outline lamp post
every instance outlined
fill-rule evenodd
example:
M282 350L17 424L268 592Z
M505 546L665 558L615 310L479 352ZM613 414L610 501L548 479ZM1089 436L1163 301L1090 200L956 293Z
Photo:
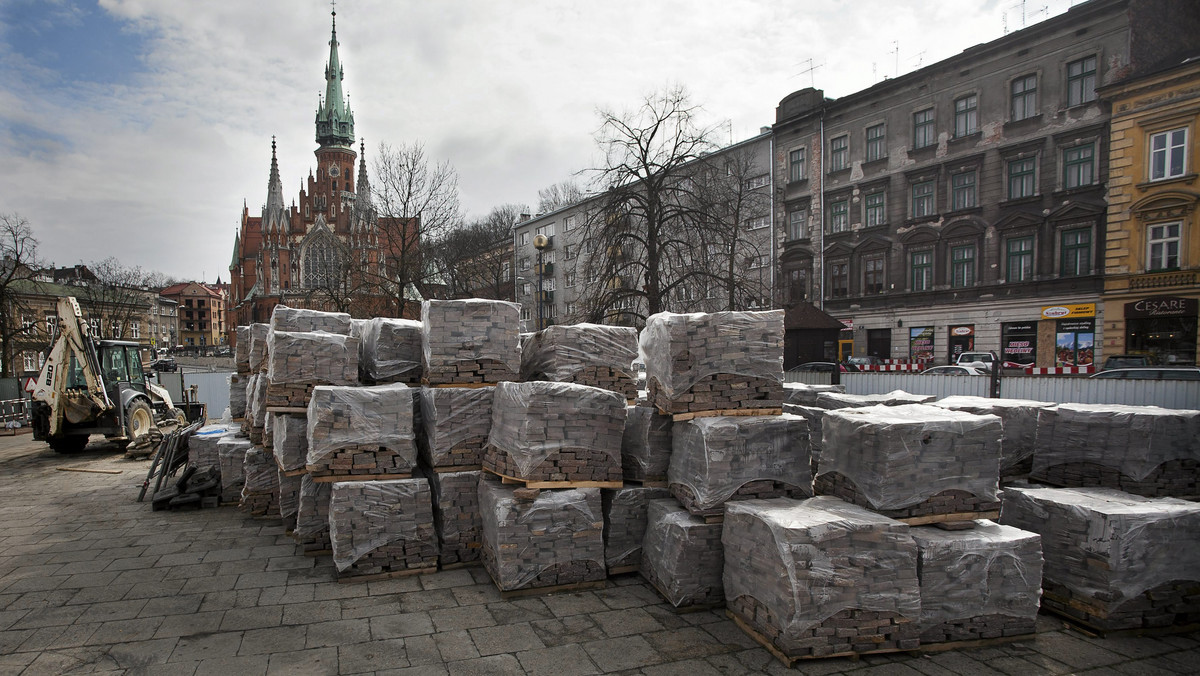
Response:
M543 254L544 250L548 244L548 238L542 234L537 234L533 239L533 244L537 252L537 262L538 282L537 297L536 301L537 305L537 330L539 331L545 328L543 305L543 281L544 277L543 258Z

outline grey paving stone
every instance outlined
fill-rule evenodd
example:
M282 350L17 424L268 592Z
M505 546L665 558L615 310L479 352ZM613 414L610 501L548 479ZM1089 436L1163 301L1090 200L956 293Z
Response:
M410 665L407 656L405 641L401 639L387 639L383 640L341 645L338 649L339 663L339 674L354 674L406 667Z
M484 603L495 603L503 600L501 594L494 584L470 584L454 586L450 589L456 603L460 605L470 605Z
M485 606L466 606L464 607L436 609L428 612L438 632L461 629L470 629L495 625L495 621Z
M283 612L282 625L317 623L340 620L342 616L342 605L336 601L314 601L314 602L290 604L283 606Z
M250 655L267 654L279 652L304 650L306 646L306 636L307 626L282 626L248 630L244 632L238 655Z
M517 652L516 656L526 674L533 676L584 676L602 673L583 649L578 645L573 644Z
M464 586L469 586L477 584L469 569L466 568L447 571L442 571L433 575L423 575L419 576L420 581L423 589L428 590Z
M265 559L250 558L238 560L217 563L199 564L204 566L215 565L216 567L215 575L237 575L266 572L267 562Z
M710 663L702 659L688 659L670 663L650 666L643 668L641 672L647 676L722 676L722 672Z
M375 676L448 676L449 672L441 663L435 665L427 664L398 669L394 669L382 670L375 672Z
M239 575L234 589L257 588L288 585L288 571L273 571L271 572L263 572L247 573Z
M592 592L579 592L581 593L558 594L545 597L543 601L555 616L562 617L590 614L610 610L609 606L600 599Z
M405 638L406 655L409 662L412 666L427 665L441 665L443 660L433 635L423 635L419 636L412 636Z
M70 605L99 603L123 600L135 586L126 583L125 585L113 585L98 587L87 587L78 589L66 604Z
M523 623L470 629L469 633L479 653L483 656L543 648L545 645L540 639L529 624Z
M424 591L415 591L396 594L387 597L396 599L404 611L430 611L439 609L459 607L459 604L452 588Z
M554 618L554 616L541 599L534 598L532 599L516 599L512 601L503 601L488 603L486 607L498 624L512 624Z
M407 592L415 592L423 590L421 579L424 575L411 575L403 577L387 580L382 580L370 581L366 583L370 596L377 596Z
M186 661L202 661L208 659L219 659L236 656L241 644L243 632L219 632L198 634L194 636L186 636L179 638L167 662Z
M338 657L336 648L322 648L271 654L269 658L267 673L272 676L332 676L338 673Z
M137 618L148 601L144 599L131 600L95 603L89 604L86 609L76 621L81 622L99 622Z
M210 592L203 595L200 611L205 612L217 610L227 610L237 608L253 608L258 606L261 589L245 589L243 590L230 590L218 592Z
M479 653L474 644L467 630L457 630L438 633L432 635L443 662L469 659L479 657Z
M94 673L104 670L114 670L118 668L115 661L107 655L102 648L77 648L39 653L36 659L22 672L23 676L39 676L43 674L50 676L59 676L60 674L89 672Z
M410 636L430 634L435 631L434 622L428 613L422 612L402 613L390 615L380 615L369 619L370 632L372 639L377 640L399 638Z
M194 672L195 676L226 676L239 675L259 676L267 674L269 655L256 655L254 656L235 656L211 659L201 661Z
M636 669L663 662L663 657L641 636L627 636L629 637L613 638L583 643L582 647L600 669L606 673L627 669Z
M222 631L232 631L277 626L281 624L283 610L281 606L265 606L252 608L237 608L226 611L223 618L220 629Z
M259 603L264 605L308 603L314 601L315 584L290 584L285 586L267 587L262 589L259 598Z
M608 637L617 637L659 631L664 627L642 608L627 608L625 609L594 613L592 617Z
M210 633L218 631L225 611L211 611L209 612L199 612L188 615L176 615L164 617L155 634L155 638L179 637Z
M579 643L607 638L602 629L589 617L585 615L575 615L559 619L534 621L530 623L536 633L547 646L558 646L573 643Z
M362 620L339 620L337 621L318 622L307 625L306 648L334 647L346 643L358 643L372 640L369 624Z
M10 629L16 630L25 629L34 629L42 627L71 624L86 610L86 606L67 606L65 607L48 607L31 609L27 614L10 625Z
M139 616L144 617L193 614L199 611L203 598L202 594L192 594L188 595L180 595L156 598L145 600Z
M1087 669L1110 665L1121 661L1121 656L1115 652L1090 644L1082 639L1070 635L1065 632L1055 632L1038 636L1035 643L1036 651L1050 657L1075 669Z
M108 644L149 640L155 637L155 633L164 619L156 616L156 618L142 618L104 622L88 639L87 644Z
M731 646L715 641L712 635L700 627L689 627L672 630L644 633L643 637L665 658L669 660L684 660L692 658L698 658L729 651L742 647L735 645Z
M120 668L129 669L148 666L154 664L165 664L172 652L177 642L175 638L155 639L109 646L107 650L108 654L117 664Z
M450 663L446 665L451 676L518 676L525 673L517 659L512 655L504 654Z

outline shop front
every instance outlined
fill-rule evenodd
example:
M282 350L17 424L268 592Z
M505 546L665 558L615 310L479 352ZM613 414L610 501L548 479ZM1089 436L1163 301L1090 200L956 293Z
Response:
M1054 367L1093 367L1095 360L1096 318L1096 303L1043 306L1032 353L1037 355L1036 365ZM1041 349L1037 349L1037 335L1043 338Z
M1200 299L1174 296L1145 297L1124 304L1126 352L1133 354L1148 354L1154 357L1158 363L1169 365L1196 365L1196 354L1198 315L1200 315Z
M957 363L958 356L965 352L970 352L975 350L975 332L974 325L958 325L948 327L948 363L952 364Z

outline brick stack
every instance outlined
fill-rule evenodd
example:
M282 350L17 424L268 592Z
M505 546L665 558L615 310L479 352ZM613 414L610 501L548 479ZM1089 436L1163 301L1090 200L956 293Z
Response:
M1031 475L1037 481L1065 487L1107 487L1145 496L1200 497L1200 410L1181 410L1144 406L1063 404L1039 409L1036 444Z
M246 452L252 448L251 442L246 439L224 436L218 442L217 446L221 475L222 489L220 500L221 504L231 504L236 505L240 503L244 479L244 467Z
M349 386L358 384L358 340L349 336L322 332L299 332L271 331L269 340L267 405L273 407L305 407L313 387L323 385Z
M1007 481L1028 478L1032 467L1039 413L1041 409L1053 406L1049 403L1027 400L991 398L968 396L950 396L935 402L934 406L976 414L993 414L1001 419L1003 431L1001 470L1001 481Z
M637 388L632 363L638 356L638 334L633 327L610 326L590 324L552 326L536 333L521 346L521 380L567 382L591 386L618 392L628 400L637 398Z
M727 501L776 497L811 497L813 493L807 421L803 417L784 414L775 416L728 416L708 417L675 423L672 430L673 442L668 477L670 491L690 513L703 516L719 515Z
M786 499L740 501L727 504L723 535L724 559L724 586L727 605L739 625L790 659L916 649L919 644L920 596L917 571L917 547L904 524L834 498L820 497L802 501Z
M248 376L238 373L229 374L227 381L229 388L229 405L230 417L232 420L239 421L245 418L247 406L246 388Z
M252 442L256 444L262 444L267 412L267 401L268 377L262 373L252 375L247 384L248 410L244 428Z
M625 421L625 399L616 393L592 387L567 383L543 382L519 383L503 382L495 387L492 423L483 465L485 470L539 487L537 482L597 482L619 486L622 479L620 450Z
M440 565L444 567L479 561L482 538L482 525L479 508L479 494L480 470L429 473L428 477L433 495L434 523L437 535Z
M278 469L279 499L279 512L286 532L290 534L294 531L297 522L301 482L302 476L287 476L282 469Z
M900 406L914 404L923 404L932 402L937 398L931 395L917 395L897 390L886 394L855 395L842 392L823 392L817 395L815 406L829 410L875 406L879 405L888 406Z
M218 444L220 440L235 433L235 429L231 425L221 424L215 424L202 427L194 432L187 438L188 462L202 469L212 467L220 467L219 451Z
M633 572L640 568L643 554L643 541L645 537L647 524L647 508L650 501L670 497L669 491L665 488L637 486L626 486L618 489L602 489L601 493L605 526L604 530L605 560L609 575Z
M410 320L376 317L365 324L362 335L360 368L363 382L371 384L383 384L399 382L410 384L419 384L422 376L422 337L421 322Z
M1105 488L1006 488L1002 523L1040 534L1042 541L1044 564L1042 606L1095 630L1111 631L1192 624L1200 620L1200 504L1171 498L1148 498Z
M680 314L658 313L648 318L641 336L641 348L645 355L648 398L661 412L673 414L739 409L779 408L783 399L783 310L761 312L732 312Z
M432 468L476 469L482 466L484 452L492 424L492 409L494 386L470 388L441 387L420 389L421 434L417 436L421 462Z
M818 407L798 404L791 404L785 403L783 407L784 413L801 416L807 420L809 428L808 439L810 454L810 466L814 477L819 469L823 431L823 421L826 410Z
M303 548L305 555L317 555L332 552L329 534L329 505L332 483L315 482L309 474L300 476L301 481L297 509L297 522L293 534L297 542Z
M250 373L265 373L268 367L268 340L270 332L270 325L266 323L255 323L250 326L250 335L248 361L248 365Z
M416 464L415 435L413 429L413 390L402 383L368 387L319 386L314 389L307 411L307 436L308 442L307 471L320 481L334 476L341 480L356 477L361 479L382 478L407 478Z
M1042 567L1041 539L1038 534L980 519L970 530L946 531L934 526L913 527L910 532L919 550L918 570L921 598L920 640L922 644L987 639L1035 634L1041 589Z
M430 300L422 302L422 342L425 377L429 384L452 384L493 383L517 380L521 361L519 343L520 306L512 302L470 299L466 300Z
M510 486L484 477L479 483L480 509L482 520L482 543L481 556L486 570L501 591L576 585L592 582L602 584L606 577L603 532L604 525L600 489L582 488L547 491Z
M342 335L350 335L351 329L351 319L349 314L337 312L328 312L299 308L292 308L277 304L273 309L270 325L271 331L298 332L313 332L317 331Z
M251 326L237 326L235 330L236 332L236 341L234 351L235 365L235 369L238 374L247 374L251 372L250 363L251 331Z
M640 572L664 598L676 608L719 605L725 601L722 577L724 565L721 523L711 524L690 514L673 499L656 499L649 502L647 510L647 521Z
M823 393L845 393L845 385L812 385L801 383L789 382L784 384L784 403L789 404L809 406L816 406L818 396Z
M997 517L999 506L998 490L1002 432L1000 419L993 415L977 415L925 405L835 409L824 414L822 459L814 485L819 495L832 495L891 517L915 524Z
M293 475L297 474L306 468L308 447L307 432L307 419L305 415L284 413L269 413L271 420L273 454L281 471Z
M243 468L244 482L241 497L240 507L254 516L273 516L279 514L279 492L278 469L270 453L265 451L260 447L255 446L245 452Z
M671 416L658 414L654 407L636 405L626 407L626 421L621 444L621 456L624 478L631 481L657 483L663 482L665 486L672 447L671 433L673 422Z
M339 579L366 578L436 567L438 552L429 483L423 478L382 481L334 482L330 496L330 536L334 560Z

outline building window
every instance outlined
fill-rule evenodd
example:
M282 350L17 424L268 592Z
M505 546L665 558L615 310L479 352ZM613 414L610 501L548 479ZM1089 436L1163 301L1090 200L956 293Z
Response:
M934 200L935 190L934 181L930 180L914 183L912 186L912 206L911 213L913 218L920 218L930 216L935 214L935 205Z
M834 233L845 232L848 228L848 200L843 199L832 202L830 208L830 231Z
M37 353L27 351L22 353L24 371L29 372L37 370Z
M884 289L884 259L881 255L863 259L863 294L876 294L883 293Z
M1037 104L1037 74L1032 74L1016 78L1011 84L1011 121L1019 121L1032 117L1036 114Z
M1152 225L1147 230L1147 271L1175 269L1179 266L1180 223L1167 223L1169 224Z
M749 268L756 269L765 268L769 263L769 256L765 255L757 255L752 258L750 262Z
M1032 279L1034 238L1030 236L1009 238L1006 245L1006 281L1010 283L1029 281Z
M532 314L531 309L526 307L522 307L520 313L520 319L524 321L530 321L532 318Z
M849 166L848 162L849 148L848 135L844 135L830 140L830 166L829 171L832 172L845 169Z
M788 240L796 240L803 239L808 237L808 211L806 208L794 209L788 213L788 223L787 230Z
M564 218L564 232L570 231L575 228L576 222L576 216L572 215Z
M502 264L502 271L501 276L502 280L507 280L511 279L512 275L512 267L511 262L505 260Z
M756 176L746 180L744 186L746 190L752 190L769 185L770 181L769 174L761 174L763 175Z
M1096 72L1097 60L1095 56L1090 56L1067 64L1068 88L1068 106L1075 106L1096 100Z
M789 156L789 182L795 182L805 180L805 173L806 151L804 148L801 148L790 151Z
M770 224L769 216L764 215L747 219L746 226L748 230L756 230L768 227Z
M45 319L46 319L46 329L48 335L52 335L57 331L58 315L47 315Z
M912 252L910 259L911 275L911 291L927 291L932 289L933 275L933 255L931 250L920 251Z
M519 269L523 272L531 270L531 261L530 257L522 257L519 262Z
M131 337L134 339L140 339L140 323L136 320L131 323Z
M1008 166L1008 200L1034 196L1036 187L1035 182L1035 171L1036 165L1034 156L1027 158L1009 161Z
M555 223L550 223L537 227L535 230L535 234L543 235L549 238L554 236L555 232Z
M843 298L848 296L849 292L848 286L849 274L849 266L848 262L839 262L830 264L830 294L832 298Z
M914 113L913 118L913 148L919 148L927 147L936 143L936 133L934 113L934 109L930 108Z
M955 108L955 137L961 138L975 133L978 129L977 120L977 95L972 94L958 99L954 102Z
M1060 276L1065 277L1071 277L1089 275L1091 271L1091 231L1087 228L1079 228L1063 231L1061 235L1061 259Z
M868 162L885 158L887 156L886 147L886 131L884 123L866 128L866 159Z
M32 319L27 316L21 316L22 331L30 333L35 329L35 323Z
M951 175L952 197L952 209L957 210L973 208L977 206L976 187L976 170L971 170Z
M1178 177L1184 175L1187 132L1186 127L1154 134L1150 136L1151 157L1150 180L1159 180Z
M973 286L975 279L975 246L972 244L952 247L951 252L951 265L952 273L951 286L958 288Z
M527 230L518 234L518 246L524 246L529 244L530 234Z
M531 295L531 288L532 288L530 283L524 283L521 285L522 295L526 296Z
M886 223L885 193L882 191L868 194L865 199L865 222L867 227L882 225Z
M1064 179L1064 188L1068 189L1091 185L1094 183L1094 145L1089 144L1065 149L1063 153Z
M322 233L312 240L302 253L303 269L303 280L305 288L333 288L341 285L342 279L342 261L338 243L327 233Z

